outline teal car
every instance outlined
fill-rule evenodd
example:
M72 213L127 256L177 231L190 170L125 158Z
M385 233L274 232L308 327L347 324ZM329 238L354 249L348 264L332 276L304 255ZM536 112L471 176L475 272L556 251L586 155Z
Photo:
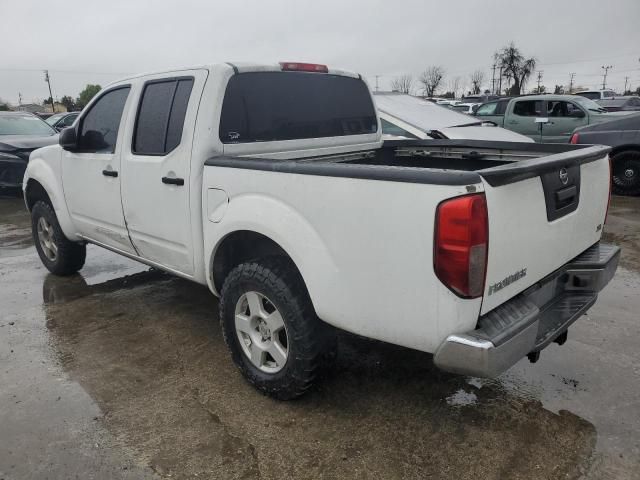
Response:
M554 143L567 143L573 131L577 128L618 118L623 112L608 112L594 101L583 97L572 95L532 95L512 98L505 98L484 103L477 110L475 115L483 121L491 121L502 127L527 136L539 142Z

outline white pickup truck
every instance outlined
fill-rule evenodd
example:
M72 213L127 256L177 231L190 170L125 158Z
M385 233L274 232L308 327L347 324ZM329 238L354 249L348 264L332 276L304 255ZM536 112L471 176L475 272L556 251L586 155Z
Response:
M131 77L108 86L93 99L73 126L62 131L59 144L33 151L24 179L24 196L32 217L33 237L42 262L53 274L68 275L82 269L88 242L207 286L220 300L219 320L234 362L253 385L276 398L289 399L304 393L334 354L335 328L433 354L435 362L443 370L477 376L495 376L528 354L533 361L550 342L564 343L568 326L586 311L615 273L620 249L599 243L609 202L608 147L452 140L414 140L382 142L380 124L369 89L359 75L312 64L284 63L273 65L223 64Z

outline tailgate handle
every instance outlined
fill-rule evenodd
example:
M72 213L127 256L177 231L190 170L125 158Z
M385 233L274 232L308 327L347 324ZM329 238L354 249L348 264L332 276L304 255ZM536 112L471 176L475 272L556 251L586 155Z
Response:
M555 193L556 197L556 203L561 205L565 205L573 202L573 200L577 194L577 189L575 185L570 187L560 190Z

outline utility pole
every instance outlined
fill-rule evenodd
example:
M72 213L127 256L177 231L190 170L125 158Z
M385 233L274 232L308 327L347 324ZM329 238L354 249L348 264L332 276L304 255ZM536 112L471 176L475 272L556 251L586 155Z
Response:
M19 91L18 97L19 101L19 105L22 105L22 95Z
M44 70L45 77L45 81L47 82L50 94L52 110L52 113L55 113L55 106L50 83L50 79L49 75L48 70Z
M502 95L502 77L503 67L502 64L499 68L499 80L498 95Z
M602 90L606 89L606 80L608 72L609 69L614 68L610 65L606 65L608 66L603 66L601 67L604 71L603 77Z
M628 76L625 76L625 85L623 93L623 95L625 95L627 91L627 87L629 78Z
M573 94L572 93L574 78L576 74L574 73L570 73L570 79L569 90L569 94Z
M495 94L495 71L497 67L496 63L495 62L492 66L492 93Z
M542 75L543 71L538 71L537 80L537 93L539 94L541 93L540 86L542 78Z
M378 91L379 91L379 85L378 78L379 80L379 75L375 75L376 83L375 90Z

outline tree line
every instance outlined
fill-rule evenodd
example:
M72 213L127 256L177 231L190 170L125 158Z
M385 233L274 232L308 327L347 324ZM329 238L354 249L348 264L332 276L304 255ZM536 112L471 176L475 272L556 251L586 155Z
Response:
M394 78L391 83L392 90L409 94L413 93L417 90L421 90L423 95L427 97L433 97L438 90L445 89L444 98L455 98L459 96L460 90L464 90L466 85L470 85L468 92L472 94L480 94L486 79L485 71L478 69L471 73L468 78L468 82L463 82L463 77L457 76L451 78L445 83L446 71L442 65L433 65L427 67L415 80L412 75L406 74ZM526 58L516 45L512 42L494 53L494 65L499 72L498 77L494 78L490 89L485 89L483 93L504 93L508 95L518 95L522 94L527 83L535 71L537 61L535 57Z

